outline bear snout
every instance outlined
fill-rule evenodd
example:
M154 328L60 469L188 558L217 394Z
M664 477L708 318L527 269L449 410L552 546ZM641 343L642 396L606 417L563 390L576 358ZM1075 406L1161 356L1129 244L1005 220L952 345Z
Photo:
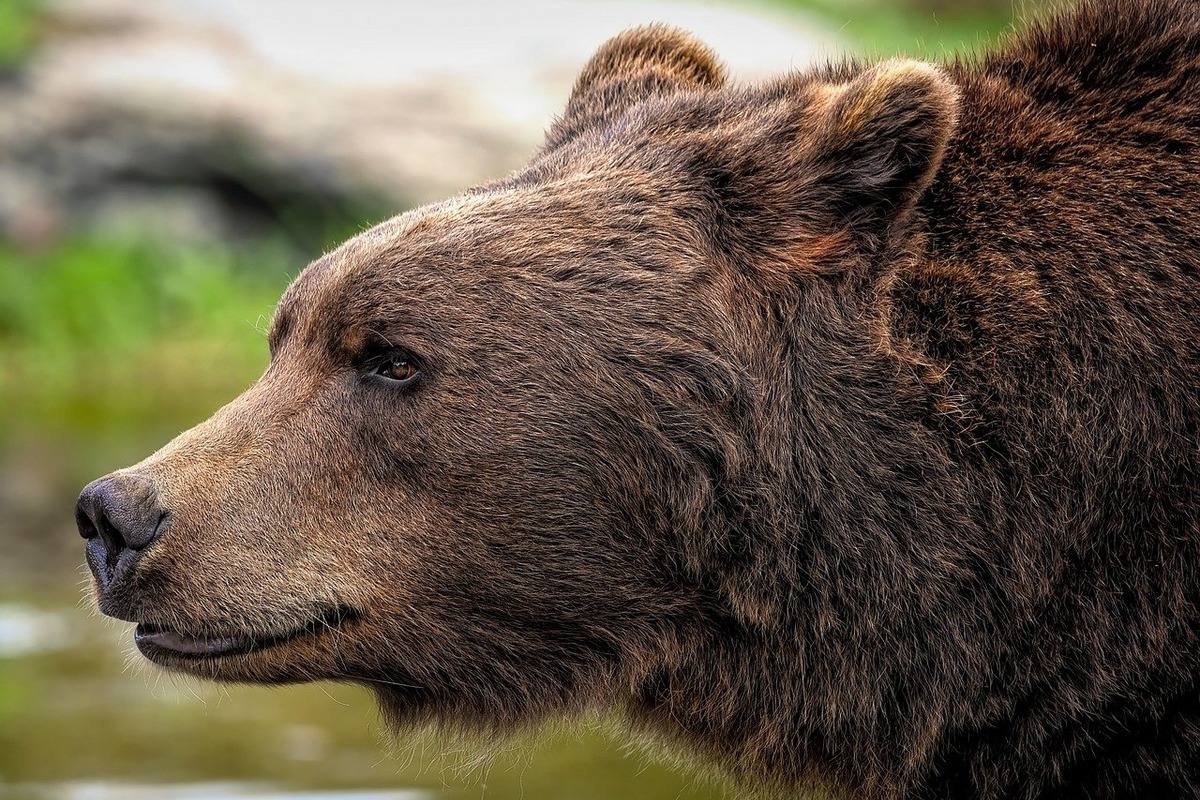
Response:
M95 579L100 597L109 593L132 574L139 560L161 536L169 516L160 503L154 485L149 479L134 473L114 473L95 480L83 489L77 501L75 515L79 532L85 541L86 561Z

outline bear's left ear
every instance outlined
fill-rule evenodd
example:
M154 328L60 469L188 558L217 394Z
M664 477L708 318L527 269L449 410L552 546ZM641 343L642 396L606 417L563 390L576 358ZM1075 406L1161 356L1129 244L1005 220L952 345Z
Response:
M867 250L881 245L898 222L903 220L935 176L957 122L959 96L957 88L941 68L919 61L901 59L884 62L867 70L848 83L821 87L811 108L816 129L807 150L807 167L818 195L814 200L835 215L835 224L848 229Z
M701 42L686 32L663 25L651 25L627 30L606 41L586 64L577 79L565 110L548 133L543 151L550 151L573 138L581 131L600 126L638 102L656 95L664 95L686 90L720 88L725 82L724 70L713 53Z

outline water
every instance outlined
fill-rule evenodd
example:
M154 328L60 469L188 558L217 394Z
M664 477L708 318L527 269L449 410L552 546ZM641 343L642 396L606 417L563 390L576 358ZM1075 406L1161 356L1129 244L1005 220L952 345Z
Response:
M699 778L668 769L641 751L630 748L613 725L596 722L567 726L567 733L539 732L516 741L444 742L429 734L408 733L393 737L382 726L369 693L354 686L325 684L274 688L220 686L168 675L141 659L132 644L129 625L96 616L84 598L86 574L71 514L73 495L88 478L138 458L163 431L128 433L80 445L80 437L10 439L0 450L0 736L0 800L450 800L460 798L599 800L607 798L717 798L724 793Z

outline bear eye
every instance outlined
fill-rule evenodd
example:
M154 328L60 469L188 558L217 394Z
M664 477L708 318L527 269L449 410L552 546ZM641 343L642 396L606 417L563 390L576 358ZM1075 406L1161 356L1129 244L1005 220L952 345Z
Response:
M374 369L374 374L390 381L405 385L410 384L419 376L420 370L411 357L401 353L393 353L382 360Z

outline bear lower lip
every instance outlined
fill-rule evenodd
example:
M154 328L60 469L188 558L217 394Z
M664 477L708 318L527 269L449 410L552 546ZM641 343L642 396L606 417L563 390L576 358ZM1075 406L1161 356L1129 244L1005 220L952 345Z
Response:
M156 629L142 624L136 629L134 637L136 645L145 653L147 646L168 652L173 655L192 656L212 656L248 652L255 648L255 641L252 637L238 636L210 637L192 637L171 631Z
M267 649L301 637L333 629L358 617L357 611L346 608L336 608L316 616L304 624L284 633L258 634L240 633L216 636L193 636L146 623L140 623L135 630L134 642L144 656L152 660L163 657L179 659L210 658L246 654Z

